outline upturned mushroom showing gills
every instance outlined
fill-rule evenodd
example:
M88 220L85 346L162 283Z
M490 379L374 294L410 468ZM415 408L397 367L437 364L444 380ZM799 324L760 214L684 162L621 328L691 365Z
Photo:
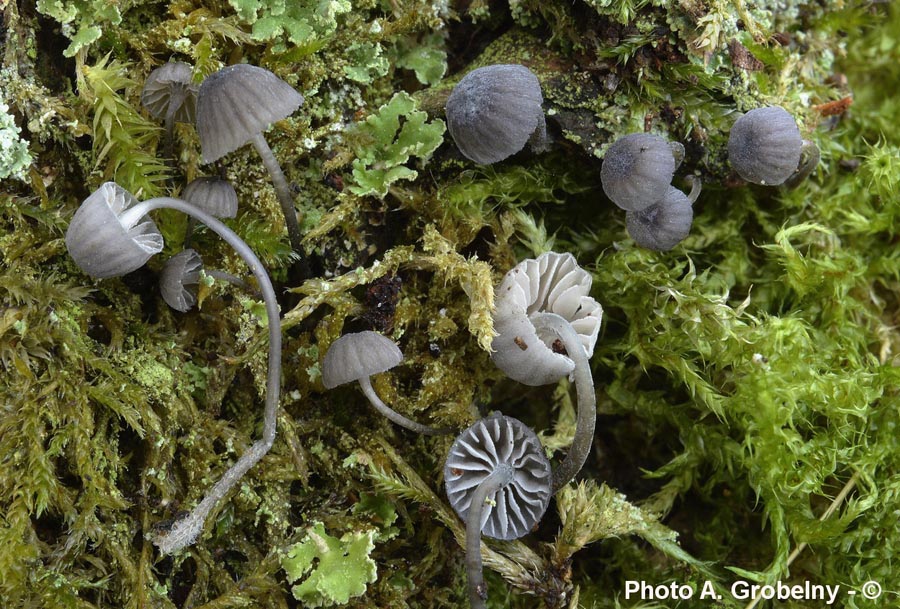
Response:
M502 160L520 151L529 141L537 151L543 151L546 141L546 125L542 107L543 99L538 79L527 67L516 64L486 66L474 70L465 75L453 90L446 103L446 114L448 129L462 155L479 164L491 164Z
M174 122L194 123L196 114L196 100L199 87L192 82L192 67L182 62L169 62L152 71L145 82L140 101L155 118L163 120L165 129L164 144L165 155L168 159L173 157L172 148Z
M297 213L287 180L263 133L271 124L287 117L303 104L304 98L287 83L266 69L245 64L237 64L225 68L207 77L200 86L197 103L197 127L202 149L202 162L209 163L249 143L253 144L270 176L283 213L292 248L297 252L301 251L301 236Z
M683 146L656 135L643 133L634 133L622 137L612 144L605 155L601 168L601 184L606 195L619 207L627 211L637 211L645 208L660 200L665 194L672 181L673 175L683 156Z
M802 139L794 117L779 105L750 110L735 122L729 134L728 149L729 162L741 178L752 183L771 186L780 185L790 180L795 183L806 177L815 167L819 159L818 149L813 142Z
M447 429L429 427L408 419L385 404L378 396L371 384L370 377L389 370L400 364L403 358L402 352L394 342L380 334L370 331L344 334L330 346L323 359L322 368L322 381L327 390L344 384L357 381L369 401L380 413L393 422L409 430L426 435L438 435L449 433Z
M527 385L536 386L552 383L573 373L578 399L576 430L572 445L564 461L553 473L553 492L558 491L578 473L586 460L593 440L596 417L596 399L589 361L596 342L602 317L602 307L589 294L592 281L590 274L580 268L572 255L548 252L535 259L525 260L509 271L495 291L494 329L497 334L492 344L492 360L510 378Z
M466 523L466 561L470 602L473 609L483 609L487 597L480 549L482 532L487 537L504 540L516 539L525 535L537 524L547 509L551 495L551 468L538 439L532 430L516 419L496 413L477 422L459 435L451 447L444 469L446 491L451 506Z
M233 248L249 267L257 282L265 304L269 333L268 366L262 438L254 443L222 476L190 514L180 520L166 533L154 541L163 554L169 554L193 543L198 537L207 516L235 483L268 452L274 440L276 428L276 412L279 399L281 370L281 328L279 310L272 284L260 260L236 234L214 217L179 199L161 197L138 203L133 196L115 183L107 182L84 201L73 217L66 234L66 244L69 252L79 267L94 277L112 277L133 271L162 248L162 237L146 214L157 209L173 209L197 218L215 232Z
M699 195L701 181L693 178L691 193L687 195L671 185L662 200L640 211L630 211L626 213L626 224L628 233L639 246L656 251L669 251L687 237L690 232L693 218L692 206Z

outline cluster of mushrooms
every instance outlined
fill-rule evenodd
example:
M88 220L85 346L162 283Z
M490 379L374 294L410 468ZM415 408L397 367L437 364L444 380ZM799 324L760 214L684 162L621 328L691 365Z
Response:
M569 253L548 252L514 266L496 288L492 361L513 380L536 387L572 377L577 395L577 423L572 445L563 461L553 469L535 433L519 420L495 412L462 432L452 444L443 472L448 501L466 523L466 558L471 606L484 607L487 595L482 576L480 538L516 539L532 531L546 511L551 497L577 475L589 455L596 421L596 397L589 363L600 329L603 308L590 295L591 277ZM239 479L264 456L273 444L281 383L281 319L272 282L256 254L219 218L235 217L238 196L225 179L211 176L197 179L183 190L182 198L160 197L141 202L114 182L105 183L84 201L71 220L66 236L67 249L79 267L94 278L118 277L135 270L163 248L163 237L148 214L159 208L175 209L191 217L184 250L167 261L160 278L164 300L177 311L187 311L197 303L197 286L206 279L222 279L259 296L265 302L269 335L268 368L262 436L223 475L192 511L154 541L164 555L195 543L207 517ZM195 86L190 67L173 61L151 73L141 98L148 111L165 122L164 151L171 158L174 122L194 122L200 137L203 163L210 163L249 143L254 145L271 177L284 214L289 240L299 255L301 238L296 206L283 173L263 135L270 124L289 116L303 104L303 96L268 70L243 64L226 67ZM548 147L540 84L534 74L522 65L494 65L473 70L462 79L446 101L448 129L462 154L480 165L502 161L530 144L537 153ZM603 192L626 213L628 232L639 245L658 250L670 250L688 234L700 185L696 179L688 196L670 185L685 149L653 134L629 134L611 145L602 166ZM750 111L735 123L728 146L731 165L747 181L772 185L803 178L819 160L813 144L802 141L793 118L779 106ZM452 432L410 420L382 402L369 379L402 363L403 353L390 338L369 331L343 335L329 347L322 361L322 379L327 390L356 380L372 406L396 424L419 434L436 435ZM227 242L248 265L256 286L238 277L204 268L198 253L189 247L193 222L201 222Z

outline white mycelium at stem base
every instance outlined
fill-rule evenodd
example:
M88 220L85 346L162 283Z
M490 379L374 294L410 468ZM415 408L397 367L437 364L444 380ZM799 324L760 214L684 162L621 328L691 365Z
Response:
M566 484L580 469L588 454L593 438L596 415L595 397L588 360L596 342L602 317L602 307L589 295L592 276L578 266L572 255L548 252L535 259L525 260L508 272L495 292L494 329L498 333L492 344L494 350L492 358L496 365L514 380L533 386L552 383L574 372L578 397L578 411L575 438L566 459L554 475L554 492Z
M95 277L109 277L124 274L141 266L154 252L147 253L147 248L140 244L128 245L137 226L138 239L147 241L148 235L156 237L151 241L161 249L162 239L152 222L145 216L152 210L163 208L180 211L198 219L225 240L247 264L256 279L265 304L269 334L268 367L262 438L253 444L207 493L205 497L189 515L181 519L166 533L154 541L163 554L173 553L193 543L199 535L207 516L235 483L267 453L273 444L276 431L276 414L280 391L281 363L281 334L280 315L273 286L262 263L245 242L216 218L179 199L160 197L138 204L132 195L114 183L106 183L84 202L73 218L66 236L67 249L80 267ZM135 249L143 251L146 257L136 266ZM113 259L124 251L128 264L122 264Z

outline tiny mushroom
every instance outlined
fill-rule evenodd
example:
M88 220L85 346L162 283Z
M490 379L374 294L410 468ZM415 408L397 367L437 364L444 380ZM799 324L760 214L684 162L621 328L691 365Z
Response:
M145 82L141 95L141 102L154 117L164 121L165 135L164 144L165 156L171 159L174 122L194 123L196 114L196 103L199 86L192 83L192 67L182 62L169 62L152 71Z
M684 147L677 143L671 143L661 136L644 133L633 133L620 138L610 146L603 160L601 168L601 184L606 195L619 207L627 211L638 211L649 206L663 198L684 153Z
M233 218L237 215L238 203L237 193L230 182L222 178L213 176L195 178L183 190L181 198L213 216L219 218ZM196 222L194 218L190 218L185 235L185 247L189 247L191 238Z
M700 191L700 180L692 178L692 189L689 196L671 185L662 200L640 211L630 211L626 213L626 224L628 233L639 246L652 250L663 251L670 250L687 237L690 232L693 218L692 204L696 201Z
M133 271L162 249L163 239L155 225L146 215L156 209L173 209L197 218L227 242L247 264L254 275L265 303L269 334L268 367L262 438L258 440L227 470L192 511L154 541L163 554L170 554L196 541L210 512L228 492L268 451L274 442L281 377L281 327L279 310L274 289L262 263L245 242L234 232L214 217L182 200L168 197L160 197L141 202L117 184L108 181L85 200L74 215L68 227L65 240L68 251L80 268L93 277L102 278L117 276Z
M281 167L262 133L273 123L289 116L303 104L304 98L287 83L268 70L245 64L237 64L225 68L209 76L201 83L197 103L197 127L202 149L202 162L209 163L249 143L253 144L271 177L285 220L292 248L297 252L301 251L301 234L293 197Z
M523 261L507 273L495 292L494 330L498 333L492 344L492 361L512 379L531 386L553 383L570 374L574 375L578 401L578 409L575 437L565 460L553 473L553 492L558 491L578 473L586 460L593 440L596 417L596 398L588 359L593 352L602 320L602 307L589 294L592 280L590 274L580 268L572 255L548 252L536 258Z
M160 275L160 291L164 301L172 308L180 312L186 312L195 306L198 301L198 289L201 279L201 271L212 278L224 280L249 291L253 290L245 281L229 273L211 269L204 269L202 259L194 249L186 249L168 259L164 265Z
M819 159L818 149L812 142L802 139L799 129L792 115L779 105L753 109L736 120L729 133L728 154L730 164L743 179L752 183L771 186L785 184L788 180L796 184L813 170Z
M551 466L538 439L533 431L517 419L496 413L477 422L459 435L451 447L444 468L446 492L451 506L466 523L466 560L470 601L473 609L484 608L487 595L483 579L481 552L481 534L495 539L510 540L525 536L540 520L548 507L551 494Z
M543 100L540 84L536 76L526 67L518 64L489 65L475 69L464 76L453 90L446 103L446 114L449 132L464 156L479 164L491 164L502 160L520 151L529 141L537 152L543 151L546 144L546 125L542 107Z
M394 342L380 334L372 331L344 334L330 346L323 359L322 366L322 381L327 390L350 382L357 381L369 401L380 413L393 422L407 429L426 435L438 435L448 433L446 429L429 427L408 419L388 406L379 398L371 384L370 377L391 369L400 364L403 358L402 352Z

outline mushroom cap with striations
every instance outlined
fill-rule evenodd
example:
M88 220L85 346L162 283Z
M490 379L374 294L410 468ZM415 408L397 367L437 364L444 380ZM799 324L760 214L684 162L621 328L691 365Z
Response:
M743 115L733 125L729 134L728 149L729 162L738 174L746 181L764 185L780 185L796 172L801 161L802 138L795 120L787 111L777 105L752 110Z
M459 435L451 447L444 468L445 487L450 504L464 521L467 517L475 488L499 465L504 464L512 468L514 474L511 482L488 498L492 502L486 503L482 517L482 533L488 537L505 540L515 539L527 534L542 517L548 506L551 495L551 466L535 433L517 419L496 413L477 422Z
M538 140L545 138L546 131L544 115L542 108L543 99L538 79L527 67L516 64L502 64L478 68L465 75L453 90L446 103L446 116L449 131L457 146L464 156L480 164L489 164L500 161L522 150L533 136Z
M662 200L640 211L627 211L626 216L626 224L628 233L639 246L656 251L666 251L670 250L687 237L690 232L693 218L692 204L687 195L671 185Z
M180 312L188 312L197 302L197 289L200 279L200 272L203 266L202 259L194 249L187 249L173 256L167 260L160 275L160 291L165 302L172 308Z
M174 117L175 121L185 123L194 123L196 114L196 103L199 86L192 83L193 72L191 67L187 64L182 62L169 62L153 70L145 82L141 95L141 103L155 118L162 119L166 116L170 103L178 103Z
M557 335L540 336L529 318L532 314L546 312L558 314L570 322L580 339L588 357L593 353L602 320L602 306L589 295L592 281L591 275L579 266L571 253L546 252L536 259L524 260L508 272L495 291L494 327L497 334L493 341L491 358L498 367L514 380L532 386L552 383L573 372L574 364L571 359L553 348Z
M124 275L144 265L149 258L163 249L163 237L150 217L145 215L133 226L124 226L118 217L127 209L138 203L137 199L127 191L113 182L105 182L84 201L74 215L67 230L65 241L68 252L83 271L95 278L106 278Z
M660 200L665 194L672 180L676 167L676 161L671 143L664 138L657 135L642 133L634 133L622 137L612 144L604 157L601 168L601 184L606 195L619 207L627 211L636 211L647 207Z
M182 194L184 200L215 217L220 218L235 218L238 207L238 198L234 187L224 178L214 177L200 177L190 182L185 188Z
M329 389L386 371L398 365L403 360L403 354L397 345L387 337L372 331L345 334L332 343L323 359L322 368L322 378L324 386Z
M304 98L287 83L268 70L247 64L237 64L224 68L209 76L201 83L197 103L197 128L201 143L203 163L209 163L243 146L273 123L289 116L303 104Z

